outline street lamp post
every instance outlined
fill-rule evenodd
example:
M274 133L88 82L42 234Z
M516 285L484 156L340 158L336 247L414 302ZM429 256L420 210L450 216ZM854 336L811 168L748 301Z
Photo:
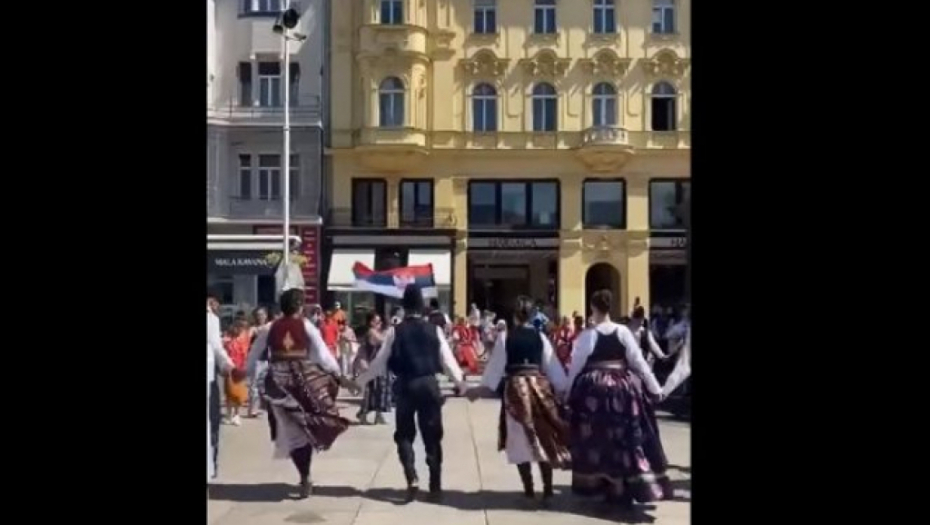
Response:
M289 241L290 227L290 192L291 188L290 179L290 77L289 40L286 31L282 31L283 69L284 77L282 81L283 97L283 116L284 120L283 127L283 203L283 255L282 262L286 272L289 267L290 257L290 245ZM287 278L283 286L287 287Z
M290 59L289 44L291 40L301 41L305 40L306 36L292 31L299 21L300 14L293 5L280 14L273 26L273 31L281 35L282 43L283 78L281 83L283 91L283 159L282 165L283 189L283 250L282 263L284 271L283 288L287 289L288 283L290 256L290 203L291 186L290 175L290 156L291 152L290 141Z

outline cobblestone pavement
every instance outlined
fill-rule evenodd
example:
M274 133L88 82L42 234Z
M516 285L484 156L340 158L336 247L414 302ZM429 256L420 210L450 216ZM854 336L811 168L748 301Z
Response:
M472 404L461 398L449 398L444 409L444 500L439 504L418 501L409 505L398 505L405 486L392 439L393 425L351 427L330 450L315 457L312 472L316 493L308 500L294 500L297 474L289 461L272 460L267 424L263 419L243 420L242 427L223 426L221 440L220 475L209 488L208 525L324 524L329 525L438 525L439 521L456 525L589 525L635 521L671 525L687 525L690 521L690 424L663 420L661 432L671 465L670 475L676 487L676 499L642 507L639 519L607 511L598 502L574 497L569 492L570 473L557 471L554 477L558 494L548 509L526 509L517 472L496 449L496 427L500 402L486 399ZM421 480L425 483L428 476L419 440L416 449ZM344 415L354 421L355 405L351 399L340 401Z

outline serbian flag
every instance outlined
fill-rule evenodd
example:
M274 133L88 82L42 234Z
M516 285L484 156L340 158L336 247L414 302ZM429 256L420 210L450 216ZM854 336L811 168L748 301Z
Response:
M438 292L431 264L416 266L411 266L389 270L375 271L369 268L360 262L356 262L353 267L356 290L367 291L395 298L402 298L404 290L408 284L415 283L420 286L424 297L438 297Z

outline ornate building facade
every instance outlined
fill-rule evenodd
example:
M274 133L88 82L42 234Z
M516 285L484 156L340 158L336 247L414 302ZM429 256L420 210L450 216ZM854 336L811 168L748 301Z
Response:
M430 262L434 266L444 306L462 315L471 303L505 314L515 294L527 294L552 305L564 314L586 311L586 296L599 287L614 289L618 314L627 312L637 298L642 304L668 306L685 298L685 221L679 212L690 191L690 0L351 0L331 12L330 51L332 190L327 239L329 289L349 291L345 269L357 260L380 268Z

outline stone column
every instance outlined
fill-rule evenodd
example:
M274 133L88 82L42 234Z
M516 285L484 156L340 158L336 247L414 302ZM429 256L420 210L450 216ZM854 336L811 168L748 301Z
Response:
M649 256L647 237L641 235L627 239L627 260L625 276L627 283L625 290L629 291L623 295L624 314L630 315L636 298L640 297L640 303L648 313L650 309Z
M399 187L399 179L391 177L387 179L387 224L389 228L394 227L398 227L400 218Z
M454 287L453 312L457 315L467 315L468 303L467 291L468 283L467 232L468 202L467 193L468 181L467 177L457 177L453 175L451 179L451 198L448 202L452 209L455 218L456 240L454 252L454 272L453 279ZM441 187L447 187L444 183Z
M587 309L585 302L585 277L586 269L584 263L579 239L563 239L560 246L558 272L558 310L563 315L569 315L574 309L584 313Z
M649 184L647 176L640 174L632 174L626 179L627 207L627 231L649 231Z
M454 273L452 277L454 292L453 302L449 314L453 319L457 316L467 314L468 305L467 298L468 275L467 254L467 241L465 237L456 238L455 247L453 251L454 263Z

